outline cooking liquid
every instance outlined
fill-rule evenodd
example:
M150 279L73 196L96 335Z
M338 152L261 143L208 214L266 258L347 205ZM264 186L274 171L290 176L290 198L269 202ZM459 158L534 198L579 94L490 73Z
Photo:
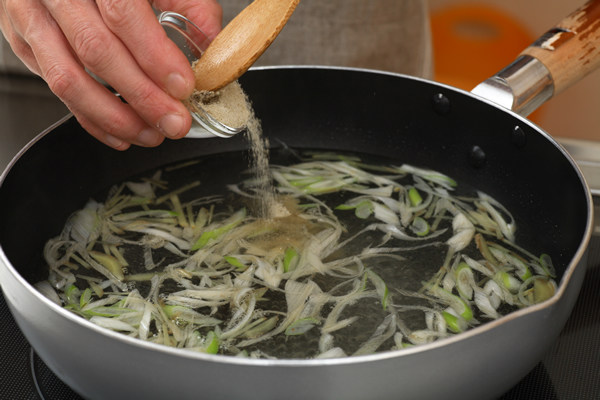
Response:
M161 179L168 182L170 188L176 188L195 180L201 180L201 185L180 195L182 203L210 195L221 194L225 196L225 201L215 207L215 212L236 210L243 206L248 206L251 213L259 209L245 197L241 197L226 190L226 184L237 184L245 168L241 161L244 157L240 152L203 156L197 163L169 172L165 169ZM398 253L405 261L380 258L365 263L366 267L373 269L387 284L391 294L403 304L431 307L428 301L398 295L396 289L419 291L423 282L435 274L442 264L447 252L447 246L442 244L452 236L451 220L444 220L438 229L449 228L445 234L432 240L441 245ZM286 216L253 222L272 229L273 233L253 240L253 244L260 246L267 252L281 252L290 245L301 247L301 242L307 238L304 232L315 233L324 228L298 217L299 210L297 201L286 196L278 198L278 203L290 213ZM335 344L351 355L365 342L388 314L382 307L379 298L363 298L344 310L339 319L359 316L358 321L333 333ZM242 348L250 352L257 350L278 358L311 358L318 354L318 341L322 333L317 326L302 335L292 336L281 334L267 340ZM374 247L381 243L382 232L367 232L329 257L326 261L358 254L367 246ZM369 224L377 222L372 216L365 220L357 219L352 211L336 212L347 232L340 237L343 241ZM263 310L287 312L285 293L270 289L257 307ZM143 252L139 246L125 245L125 254L130 265L127 272L131 274L145 273ZM402 321L412 330L426 329L422 311L414 310L401 313ZM325 292L346 280L329 275L317 274L310 277ZM349 192L338 192L318 197L333 208L357 195ZM166 265L182 260L165 249L155 249L152 254L155 264ZM277 150L272 153L274 164L287 165L297 162L297 158L286 150ZM182 289L175 281L165 280L161 289L162 296ZM224 321L229 321L232 312L229 306L221 306L213 316ZM150 290L150 282L130 282L130 288L138 289L144 298ZM459 181L457 196L473 196L475 191ZM361 155L364 162L385 165L397 164L390 160L374 159ZM473 244L461 252L477 259L482 257ZM394 240L392 247L413 247L415 243ZM503 316L517 308L502 304L498 312ZM390 349L394 344L392 337L380 346L379 351ZM151 171L130 179L134 181L153 175ZM325 305L321 316L326 317L331 310L332 305ZM477 307L472 307L476 318L481 318ZM196 276L191 282L197 285L201 281ZM367 290L374 290L373 285L368 281ZM201 332L205 334L213 328L202 328ZM228 350L222 348L220 353L231 354ZM140 234L131 233L131 239ZM157 267L155 273L163 268Z

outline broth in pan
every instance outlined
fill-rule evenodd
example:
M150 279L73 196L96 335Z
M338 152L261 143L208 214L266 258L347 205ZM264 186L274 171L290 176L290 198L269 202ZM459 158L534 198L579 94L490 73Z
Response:
M270 171L276 197L266 219L260 211L265 186L246 172L241 153L211 155L137 176L97 195L67 221L62 233L48 242L43 252L49 267L49 278L35 286L58 304L100 326L146 341L189 350L253 358L320 358L353 356L406 348L446 338L516 310L549 299L557 289L551 257L529 243L526 250L519 245L516 220L498 201L441 173L380 158L376 162L367 155L308 152L300 154L288 149L272 151Z

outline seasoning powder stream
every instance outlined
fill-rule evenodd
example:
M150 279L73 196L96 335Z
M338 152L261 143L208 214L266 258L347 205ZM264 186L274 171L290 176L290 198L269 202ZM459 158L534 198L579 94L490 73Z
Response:
M234 81L217 92L194 92L195 99L200 102L206 111L222 123L231 127L246 126L246 136L250 145L250 167L254 174L257 183L256 187L258 198L258 218L269 219L286 216L281 214L286 212L285 207L281 207L275 199L275 192L271 182L269 170L269 161L268 140L263 137L260 121L256 118L251 103L238 82Z

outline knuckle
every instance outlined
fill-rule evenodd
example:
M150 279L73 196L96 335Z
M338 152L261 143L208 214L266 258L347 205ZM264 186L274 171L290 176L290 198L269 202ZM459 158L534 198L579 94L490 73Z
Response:
M56 64L46 70L44 77L51 91L57 95L58 97L66 102L71 102L78 98L79 86L77 82L78 80L76 74L62 65Z
M129 0L103 0L101 6L101 12L105 21L109 24L115 26L120 26L129 21L131 17L137 14L135 8L136 2Z
M83 23L75 32L73 39L73 46L78 56L86 65L95 66L101 65L107 58L108 50L110 48L111 38L102 31L89 24Z
M127 137L132 135L135 133L130 132L131 128L131 122L126 114L117 110L111 110L108 116L103 120L103 124L102 129L106 132L112 136L119 137Z
M160 97L161 93L158 91L156 86L150 81L146 81L138 84L132 87L131 94L127 100L134 109L141 109L145 110L145 114L152 115L158 115L164 107L164 102Z
M12 18L16 18L24 14L25 12L25 8L22 1L20 0L4 0L3 3L5 14Z
M11 35L7 34L5 36L7 40L10 45L12 50L18 57L22 59L31 55L32 51L31 47L20 37L15 35Z
M6 14L10 16L15 14L20 11L19 4L19 0L5 0L3 3L4 9ZM21 7L22 9L22 4Z

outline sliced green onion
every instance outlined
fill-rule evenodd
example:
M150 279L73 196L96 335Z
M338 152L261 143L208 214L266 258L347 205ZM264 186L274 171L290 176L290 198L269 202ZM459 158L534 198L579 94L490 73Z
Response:
M122 266L116 258L111 255L99 252L94 251L90 251L89 255L93 258L113 274L115 277L121 281L125 279L123 271Z
M177 189L156 199L155 204L160 204L170 198L174 195L178 195L199 185L200 185L200 181L196 181L191 183Z
M528 306L540 303L549 299L555 294L557 287L555 281L547 277L541 276L533 276L526 280L521 286L518 292L519 298L523 304Z
M139 219L144 217L161 218L177 217L178 213L168 210L142 210L133 212L116 214L111 217L112 220L120 222L123 221L127 221Z
M547 275L553 278L556 278L556 273L551 257L547 254L541 254L540 259L541 267L546 271Z
M339 179L324 179L309 185L305 186L301 189L303 193L312 194L322 194L337 191L344 187L357 181L357 179L350 177L351 178Z
M131 325L122 321L113 318L109 318L100 316L93 316L89 321L95 324L115 331L135 332L137 329Z
M304 334L315 326L319 322L315 318L309 317L310 318L305 318L294 322L285 330L285 334L289 336L293 335L297 335Z
M422 197L419 192L415 187L411 187L408 192L408 196L412 206L415 207L421 204L423 201Z
M86 288L80 297L80 308L82 308L90 302L92 293L90 288Z
M136 310L115 306L108 307L104 307L100 306L101 307L96 307L88 309L89 310L82 311L82 315L83 314L89 317L95 316L108 317L106 318L114 317L129 313L136 312Z
M496 310L493 306L489 298L486 294L482 288L476 287L475 290L475 297L474 301L479 310L484 313L488 317L494 319L500 318Z
M454 252L458 252L462 250L468 246L472 239L475 233L475 227L470 221L463 213L459 212L454 216L452 224L453 228L454 235L446 242L449 246Z
M293 271L296 267L298 263L299 257L297 252L295 248L290 246L287 249L284 256L284 272L286 272Z
M497 318L503 304L520 307L548 300L556 291L552 261L545 253L538 258L510 241L515 228L513 217L500 203L478 191L478 198L451 196L456 182L440 173L405 165L399 168L370 166L334 155L335 162L317 161L304 162L290 167L271 166L271 176L277 183L276 194L289 197L276 200L290 211L289 218L274 218L266 223L228 204L215 207L226 196L208 196L181 203L178 194L199 184L195 182L154 200L156 187L166 192L168 182L161 180L161 169L143 183L127 183L111 188L105 205L92 201L70 218L60 235L48 242L43 251L51 271L47 281L35 285L58 305L101 326L159 344L214 354L220 353L267 359L276 358L260 350L238 350L278 336L297 336L284 340L301 341L321 336L316 358L346 357L345 349L334 346L332 333L358 322L365 322L351 305L364 300L381 302L386 319L353 355L371 354L384 345L399 349L434 341L477 325L473 312L484 318ZM396 288L401 295L414 297L414 301L403 305L392 300L387 284L379 274L388 274L388 261L409 262L411 257L397 254L445 244L431 240L447 231L451 219L453 234L446 236L447 251L441 269L416 292ZM336 210L354 210L347 223L338 221L338 214L317 196L341 190L353 193ZM260 201L263 181L255 178L230 186L232 195ZM410 309L424 312L426 329L413 331L399 318ZM72 272L80 265L97 270L99 277L86 277ZM122 275L139 267L162 268L160 273ZM473 236L485 261L476 261L465 255L474 253ZM368 245L356 252L352 242L365 234ZM149 288L142 298L134 281L150 281ZM426 241L421 245L409 247L397 244L399 240ZM152 208L170 198L172 211ZM216 320L213 315L227 315L227 321ZM510 243L510 251L497 243Z
M551 298L555 294L556 290L556 286L554 281L545 279L538 277L540 279L535 279L534 284L534 294L535 292L534 299L535 303L538 304Z
M528 279L533 275L525 263L516 257L512 255L507 251L502 250L495 247L489 247L490 251L494 256L497 259L501 262L515 267L517 271L517 275L522 281L526 281Z
M323 180L323 177L319 176L315 176L317 177L305 177L297 179L290 179L289 181L291 185L296 186L305 186L314 184Z
M383 280L375 272L370 269L367 269L366 272L368 276L371 281L375 286L377 292L381 300L384 311L387 307L387 300L389 295L389 291L387 286Z
M204 340L205 346L203 346L203 349L205 353L212 354L217 354L219 350L219 341L213 331L209 331Z
M457 296L439 287L434 287L432 290L433 294L444 300L462 317L467 321L470 321L473 317L473 313L470 307L464 300Z
M66 298L66 304L70 305L79 306L79 297L81 294L80 290L74 285L72 285L67 288L64 293Z
M491 216L494 221L498 224L502 233L509 241L514 242L515 240L515 233L516 227L514 223L515 222L507 223L500 214L488 201L492 198L484 197L487 198L480 203ZM480 192L479 192L480 196L484 195Z
M494 278L498 284L502 285L512 293L517 293L520 287L521 287L521 283L514 277L506 271L499 271Z
M225 256L224 259L230 264L234 266L240 270L245 270L248 266L248 262L243 262L239 260L242 259L235 256Z
M355 210L355 214L358 218L362 219L366 219L367 218L372 214L373 210L372 202L370 201L364 201L357 206Z
M464 332L468 328L468 324L464 318L454 315L447 311L442 311L442 314L449 330L455 333L459 333Z
M421 236L425 236L429 234L430 228L428 222L424 219L420 217L415 217L412 223L411 228L411 229L416 235Z
M472 300L473 293L473 289L476 285L474 279L473 271L466 262L461 262L456 269L457 290L461 296L468 300Z
M279 318L277 317L273 317L268 319L264 318L266 320L258 324L250 329L245 330L241 336L247 338L255 338L268 332L272 330L276 325Z
M224 224L219 228L215 229L211 231L207 231L203 232L201 236L190 250L193 251L200 249L207 245L209 241L214 240L226 232L232 229L237 225L242 222L246 215L246 210L247 209L243 208L235 213L222 223Z
M476 244L481 253L485 259L493 265L498 266L499 264L498 260L497 260L491 252L485 240L482 235L479 233L474 236Z
M437 183L449 189L457 186L457 182L447 176L436 171L425 169L419 168L406 164L405 164L400 167L400 170L406 173L410 173L419 176L424 179L432 182Z

